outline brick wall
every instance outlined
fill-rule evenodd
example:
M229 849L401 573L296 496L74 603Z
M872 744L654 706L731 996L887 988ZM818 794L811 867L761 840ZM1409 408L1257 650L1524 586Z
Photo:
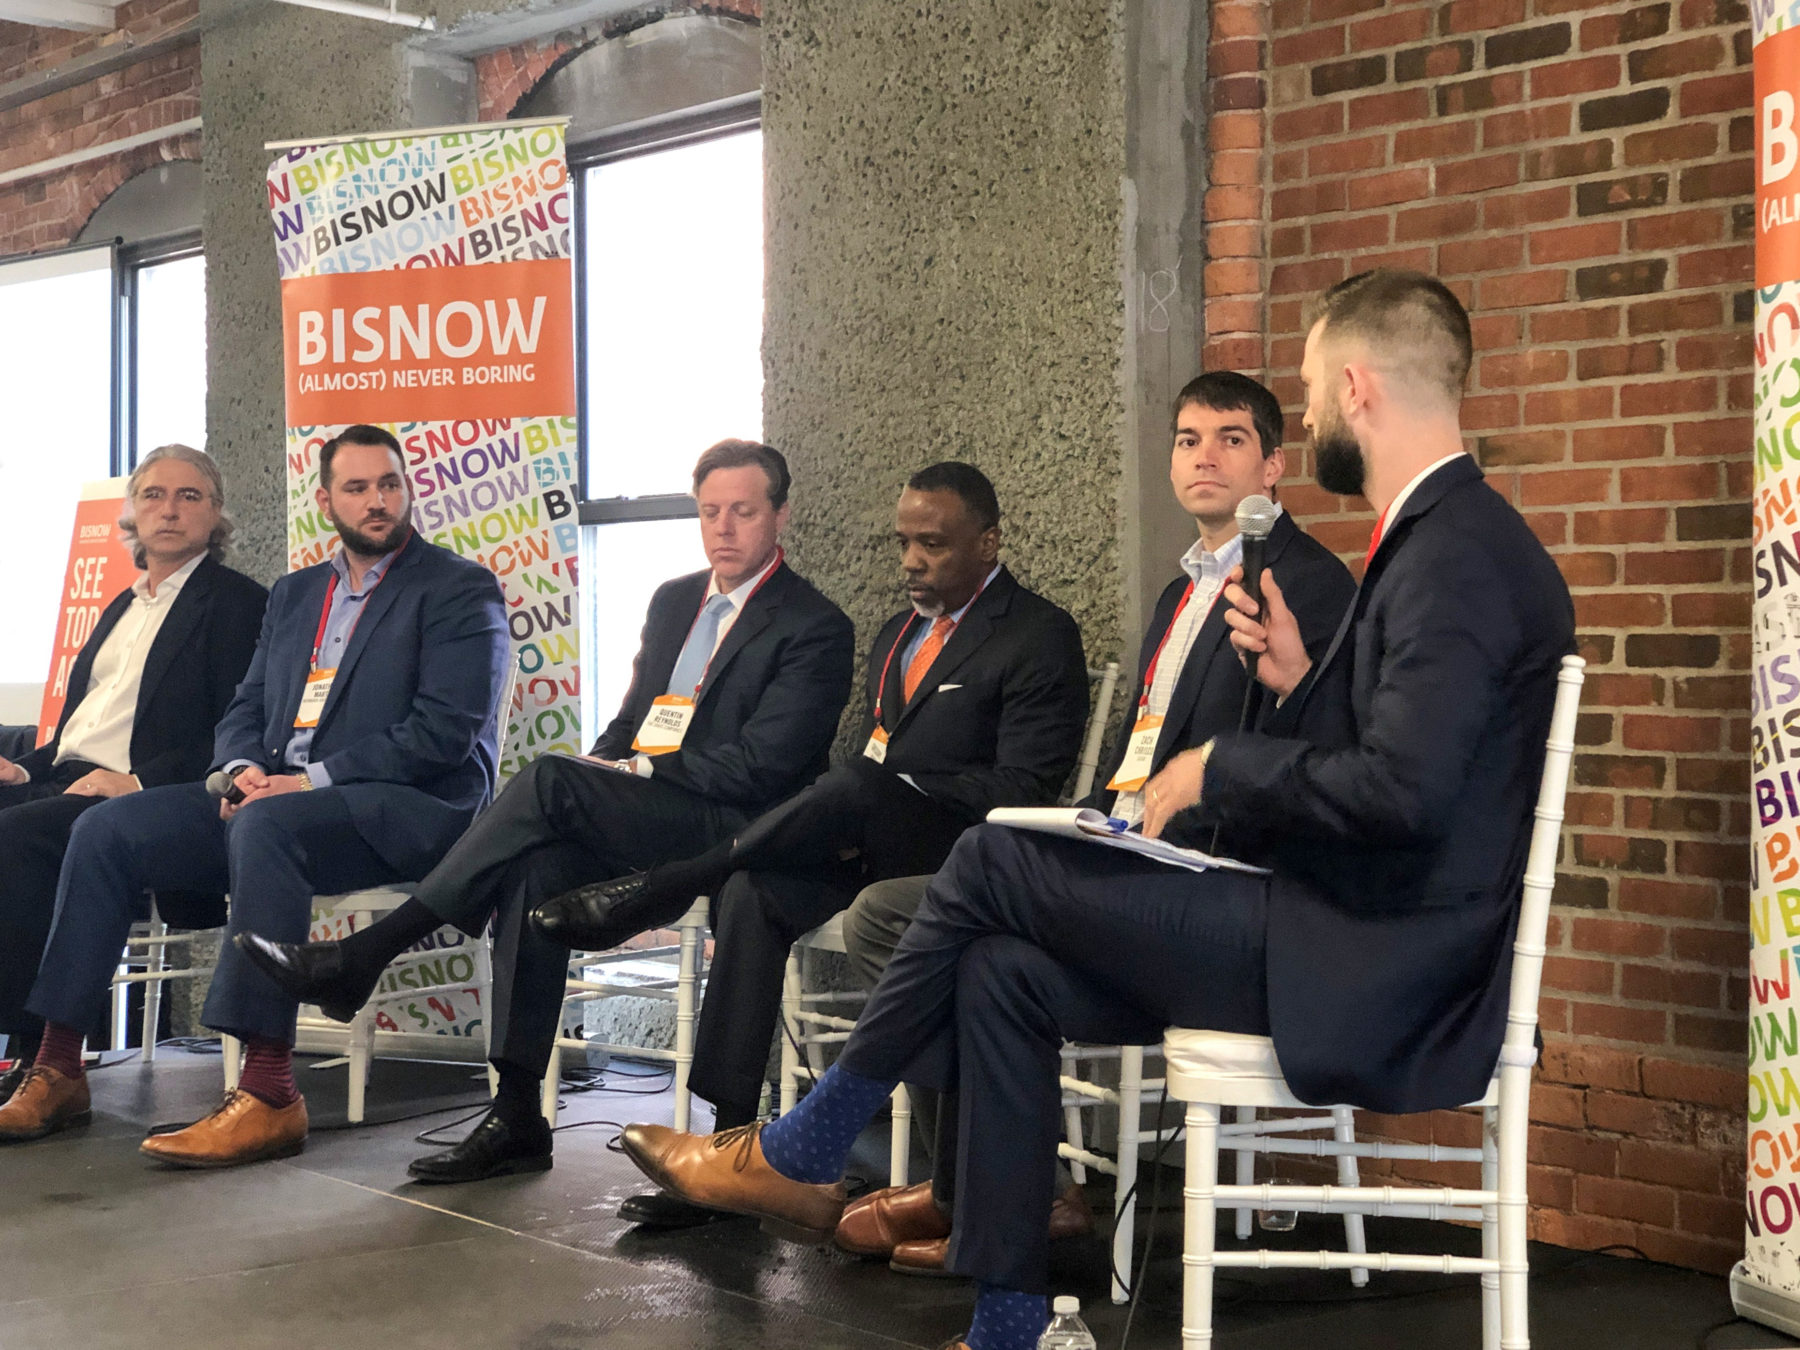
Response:
M0 113L0 172L199 116L199 47L197 42ZM192 134L0 187L0 256L52 249L71 243L96 207L133 175L164 160L200 158L200 136ZM117 9L119 28L111 34L85 34L0 22L0 83L36 73L119 43L148 41L195 17L199 0L130 0Z
M1722 1271L1741 1253L1748 832L1752 216L1750 29L1739 0L1213 0L1204 364L1265 372L1298 423L1302 301L1312 292L1375 264L1420 268L1441 275L1470 306L1478 351L1463 423L1494 488L1514 502L1555 557L1574 595L1582 652L1590 662L1541 1007L1548 1049L1534 1098L1531 1182L1536 1237L1574 1247L1632 1244L1657 1259ZM1295 453L1284 500L1314 533L1358 566L1371 523L1365 503L1343 503L1313 486L1308 456ZM1372 1122L1394 1134L1470 1143L1472 1120L1446 1112L1429 1120Z

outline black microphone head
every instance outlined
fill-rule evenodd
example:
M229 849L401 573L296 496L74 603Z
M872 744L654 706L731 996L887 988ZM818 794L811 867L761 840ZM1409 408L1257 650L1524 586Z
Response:
M1238 530L1247 540L1267 539L1278 516L1277 507L1269 497L1261 494L1254 494L1243 499L1236 508L1235 516Z
M205 783L206 791L216 799L223 799L234 785L234 779L231 774L223 770L218 770L209 775Z

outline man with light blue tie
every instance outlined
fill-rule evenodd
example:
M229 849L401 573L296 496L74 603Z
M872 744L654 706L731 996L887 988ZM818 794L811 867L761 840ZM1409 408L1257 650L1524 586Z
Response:
M731 439L707 449L694 468L693 489L709 569L664 583L651 599L631 684L621 709L586 756L545 755L525 767L419 885L413 901L343 942L289 945L243 934L239 949L289 993L345 1021L368 999L388 961L446 922L476 937L494 921L491 1052L500 1085L489 1115L457 1147L413 1161L408 1171L419 1181L449 1183L549 1168L552 1137L537 1104L561 1015L568 954L527 922L531 909L555 895L706 850L820 774L851 686L854 634L844 613L784 563L779 540L788 518L789 472L784 458L769 446Z

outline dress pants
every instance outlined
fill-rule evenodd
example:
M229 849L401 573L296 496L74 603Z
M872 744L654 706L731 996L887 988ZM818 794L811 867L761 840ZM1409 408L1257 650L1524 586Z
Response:
M533 907L567 890L705 851L745 822L744 814L670 784L602 767L571 756L545 755L524 767L418 887L417 898L444 921L477 938L493 919L493 997L490 1058L538 1078L545 1074L562 1015L569 951L539 935L527 920ZM667 916L655 916L645 927L674 921L692 900Z
M732 861L739 866L715 895L711 923L717 940L697 1029L689 1089L716 1106L747 1118L756 1108L779 1015L786 958L794 941L844 909L868 881L937 869L967 823L888 771L859 759L827 772L801 793L757 819L737 839Z
M229 937L246 930L283 942L304 942L311 924L312 898L405 880L362 839L341 793L330 787L275 796L246 804L227 822L220 820L218 802L197 783L153 788L106 801L84 814L74 826L58 888L55 921L28 1007L47 1021L83 1029L101 1014L130 923L148 914L147 891L192 891L231 894L228 932L202 1014L204 1024L227 1035L293 1044L296 1004L239 953Z
M1232 872L1191 873L1095 845L984 825L965 833L936 877L843 1051L842 1068L868 1078L960 1089L958 1131L962 1156L982 1161L958 1178L948 1267L957 1273L1024 1292L1047 1293L1048 1225L1061 1120L1058 1078L1064 1040L1149 1045L1171 1023L1246 1034L1268 1034L1264 949L1267 902L1266 880Z
M43 1023L24 1006L38 969L53 918L58 877L75 820L106 798L66 795L66 786L95 766L65 762L48 775L23 784L0 786L0 933L0 1035L8 1036L8 1055L34 1052Z

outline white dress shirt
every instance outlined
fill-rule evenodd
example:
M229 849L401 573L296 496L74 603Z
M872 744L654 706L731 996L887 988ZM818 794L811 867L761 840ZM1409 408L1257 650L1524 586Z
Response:
M203 551L161 582L152 596L146 572L132 582L134 598L103 643L92 664L88 686L65 727L55 762L82 760L119 773L130 773L130 746L142 675L147 657L183 585L206 555Z

